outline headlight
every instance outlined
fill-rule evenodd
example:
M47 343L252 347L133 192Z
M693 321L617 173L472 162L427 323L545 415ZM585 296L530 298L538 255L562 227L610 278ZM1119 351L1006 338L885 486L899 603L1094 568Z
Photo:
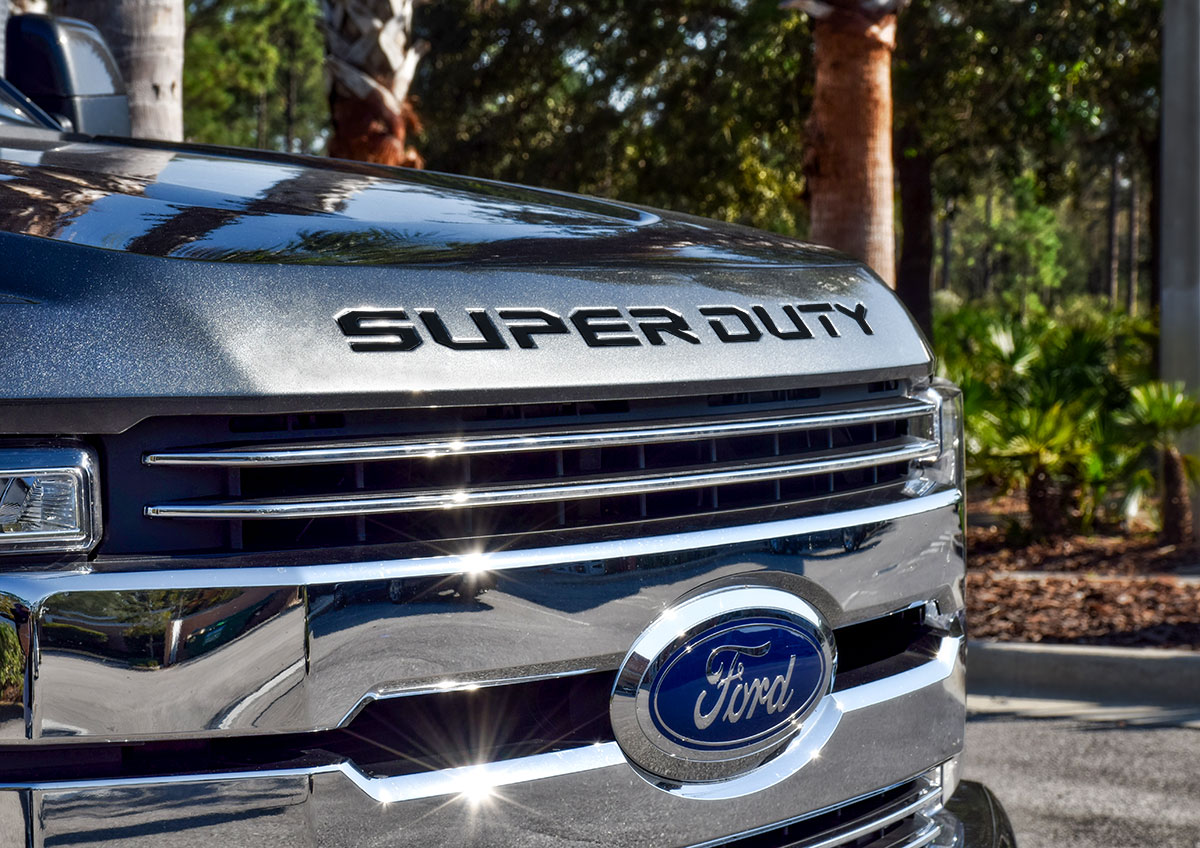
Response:
M932 403L937 407L932 419L931 438L939 443L940 450L937 458L921 462L908 488L911 494L923 494L937 487L952 487L964 491L964 450L962 396L961 390L950 382L940 378L934 378L929 386L918 393L917 397Z
M0 553L27 552L76 552L90 550L98 540L100 523L95 456L89 451L78 447L55 447L0 448Z

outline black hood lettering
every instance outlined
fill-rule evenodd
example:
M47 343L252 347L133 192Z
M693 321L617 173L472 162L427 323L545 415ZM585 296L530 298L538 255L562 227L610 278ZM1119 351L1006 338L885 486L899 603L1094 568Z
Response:
M699 312L710 319L709 323L719 340L726 343L755 342L762 338L762 333L749 313L737 307L712 306L699 308ZM720 319L726 317L739 319L743 326L743 332L731 331Z
M507 344L485 310L481 309L468 309L467 313L482 337L475 339L457 339L450 332L441 316L433 309L418 309L417 313L436 343L455 350L492 350L507 349Z
M816 313L830 313L834 311L833 305L827 303L815 303L813 304L803 304L798 307L801 312ZM818 320L829 336L835 338L840 336L840 334L833 324L830 318L824 314L818 314Z
M632 327L624 319L620 311L615 308L577 308L571 312L570 319L589 347L616 347L641 346L641 341L632 334Z
M839 303L834 305L839 312L855 319L858 324L865 335L873 335L873 331L866 321L866 309L865 305L861 303L857 303L853 310Z
M347 310L336 315L336 322L349 341L351 350L362 352L413 351L424 342L417 322L408 316L415 315L434 343L455 350L504 350L510 347L502 329L508 333L519 349L539 349L537 336L576 334L589 347L626 347L670 345L672 339L692 345L719 343L756 343L764 339L788 342L817 339L802 315L815 314L828 339L842 339L844 331L871 337L875 333L867 321L867 306L859 301L853 304L812 302L808 303L752 304L749 309L730 305L701 306L695 310L701 318L690 323L683 311L664 306L582 307L571 310L567 320L547 308L465 309L466 314L478 332L478 337L455 337L439 310L424 307L413 310L363 308ZM708 331L701 333L696 330L707 323Z
M570 332L562 318L549 310L541 309L498 309L497 313L517 342L518 347L525 349L535 349L539 347L533 337L537 335L550 334L569 334Z
M336 319L344 334L351 339L350 346L352 350L364 352L387 351L411 351L420 346L423 340L404 310L369 310L349 310L338 315Z
M759 305L753 307L754 313L770 334L778 338L786 340L801 339L810 339L814 336L807 326L801 319L795 308L791 304L786 304L781 308L786 317L791 321L795 328L794 330L781 330L773 320L766 307Z
M691 344L701 344L700 340L688 324L681 313L664 307L631 307L628 311L631 316L636 319L638 326L652 346L665 344L663 334L671 335Z

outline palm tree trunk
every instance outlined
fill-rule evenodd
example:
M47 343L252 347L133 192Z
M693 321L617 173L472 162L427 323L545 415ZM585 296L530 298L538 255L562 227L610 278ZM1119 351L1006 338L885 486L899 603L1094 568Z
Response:
M877 17L820 3L825 13L814 22L815 76L812 105L807 127L808 146L805 169L810 197L811 235L813 241L837 248L869 264L890 286L895 284L894 194L892 144L891 59L895 44L896 18L894 12Z
M1066 523L1061 488L1045 468L1040 465L1034 469L1026 488L1027 501L1030 520L1030 531L1033 538L1039 540L1051 538L1061 535L1065 531Z
M329 155L391 165L423 166L423 161L415 149L408 145L408 136L420 128L408 94L420 60L428 50L428 43L412 39L412 18L416 0L322 0L325 28L327 60L331 78L330 99L333 133L329 143Z
M1109 306L1115 310L1119 305L1119 245L1118 224L1119 204L1120 158L1115 156L1112 163L1110 174L1108 217L1107 266L1106 278L1108 289Z
M1140 253L1140 196L1137 171L1131 167L1129 176L1130 182L1128 216L1128 285L1126 302L1127 314L1134 317L1137 313Z
M987 186L987 194L985 202L985 231L981 262L982 284L982 292L985 297L989 297L993 294L992 261L992 247L994 216L994 193L990 181Z
M1173 446L1169 446L1163 453L1163 489L1162 512L1163 540L1164 544L1183 545L1190 544L1193 539L1193 520L1189 485L1182 456L1179 450Z
M133 137L179 141L183 139L182 88L185 19L183 0L55 0L52 7L56 14L84 19L97 26L110 47L127 86Z
M10 9L9 0L0 0L0 34L7 32L7 22L10 15ZM0 37L0 74L2 74L5 68L5 45L6 39Z
M951 290L952 254L953 238L953 225L954 203L950 200L946 200L942 222L941 257L941 275L939 288L946 290Z

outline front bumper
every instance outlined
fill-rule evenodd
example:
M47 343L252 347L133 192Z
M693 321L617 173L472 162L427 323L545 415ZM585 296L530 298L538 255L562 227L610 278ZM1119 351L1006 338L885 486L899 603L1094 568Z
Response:
M583 550L517 551L487 561L495 588L478 599L465 589L459 560L293 567L0 575L0 627L11 627L8 662L25 663L24 687L0 728L0 832L6 845L130 848L197 845L396 846L456 843L484 846L601 844L674 847L731 844L753 837L756 845L842 845L832 837L904 800L925 805L886 827L912 827L898 841L852 844L892 848L963 844L942 805L941 765L960 753L965 716L964 643L959 624L962 570L958 492L942 492L902 502L732 529L628 541ZM220 740L260 740L348 726L373 702L475 687L495 689L612 670L638 631L676 597L715 578L744 574L782 574L823 610L834 627L851 626L902 610L927 609L935 626L921 648L842 675L823 717L826 738L819 750L787 751L761 770L779 769L740 798L698 799L664 793L636 775L610 737L567 748L464 765L375 771L315 748L292 760L214 769L188 761L189 746ZM70 750L179 744L179 758L151 772L132 773L120 762L85 780L61 762ZM407 597L398 579L458 579L457 598ZM4 761L28 755L57 757L57 769L22 775ZM153 664L131 661L141 638L152 648ZM173 615L152 614L168 599Z
M687 809L629 810L622 807L621 777L632 777L616 766L598 785L594 774L509 784L482 792L439 796L394 805L368 798L336 772L293 773L242 779L195 777L194 782L170 781L38 789L0 794L0 831L8 845L24 836L28 845L103 848L160 848L165 845L204 848L215 845L258 846L386 846L426 844L563 846L569 844L600 844L612 846L752 844L761 848L780 846L884 848L1016 848L1010 821L994 795L981 784L964 782L945 805L934 773L850 803L820 809L794 820L746 830L721 840L690 841L695 831L720 832L739 816L727 804L691 806ZM742 803L761 807L780 800L765 798ZM544 810L572 810L565 818L546 815Z

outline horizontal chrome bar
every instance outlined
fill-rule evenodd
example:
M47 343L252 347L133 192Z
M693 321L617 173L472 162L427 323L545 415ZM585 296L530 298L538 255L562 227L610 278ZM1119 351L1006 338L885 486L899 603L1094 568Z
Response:
M802 843L805 848L834 848L851 843L875 831L882 829L928 808L932 802L940 804L940 789L934 788L930 781L918 794L915 799L903 801L891 809L879 810L851 824L845 829L811 843Z
M774 417L700 420L632 428L532 432L433 439L394 440L309 446L303 445L279 445L195 451L177 450L145 454L143 464L162 466L211 466L234 467L316 465L503 453L514 451L537 451L598 448L761 435L868 424L933 414L933 404L908 398L897 398L856 405L852 407Z
M201 465L205 467L253 467L257 465L321 465L449 456L467 456L514 451L552 451L657 444L667 441L690 441L805 431L827 427L850 427L885 421L896 421L934 413L934 404L910 398L890 398L848 407L781 416L675 422L635 428L601 428L488 435L464 435L458 438L389 440L342 444L304 445L270 445L202 451L165 451L146 454L141 461L147 465Z
M873 446L869 452L831 454L825 451L820 457L781 463L773 462L718 470L661 472L609 478L588 478L569 483L538 483L515 487L484 487L424 492L309 499L270 499L171 503L145 506L144 512L147 517L186 519L268 519L317 518L525 504L571 499L586 499L667 492L706 487L759 482L868 468L879 465L932 458L938 455L939 446L933 441L908 437Z
M625 757L616 742L606 741L582 747L460 767L387 777L369 777L348 761L308 767L146 777L138 776L60 781L50 780L0 784L0 789L33 789L52 791L239 780L270 777L303 776L340 772L374 801L391 803L466 794L522 783L544 780L625 763ZM954 673L963 638L946 635L936 656L920 667L929 667L933 673L919 678L902 675L884 679L894 681L892 698L899 698L934 689ZM721 784L696 785L694 798L731 799L771 785L776 781L755 771ZM867 699L844 701L836 698L828 701L823 720L830 736L844 716L876 705ZM784 767L793 749L811 759L811 755L799 737L775 760L773 769Z
M876 843L869 847L873 848L877 845L881 848L922 848L931 844L941 833L941 825L935 821L931 821L906 839L896 842L884 843Z
M844 528L885 523L954 506L963 499L957 489L944 489L917 497L856 509L832 510L822 514L697 531L542 548L491 551L474 554L453 554L402 559L304 565L144 570L108 570L34 571L0 574L0 591L9 591L31 604L53 593L77 591L127 591L204 589L217 588L314 586L416 577L435 577L482 571L499 572L515 569L566 565L621 557L644 556L825 532Z

